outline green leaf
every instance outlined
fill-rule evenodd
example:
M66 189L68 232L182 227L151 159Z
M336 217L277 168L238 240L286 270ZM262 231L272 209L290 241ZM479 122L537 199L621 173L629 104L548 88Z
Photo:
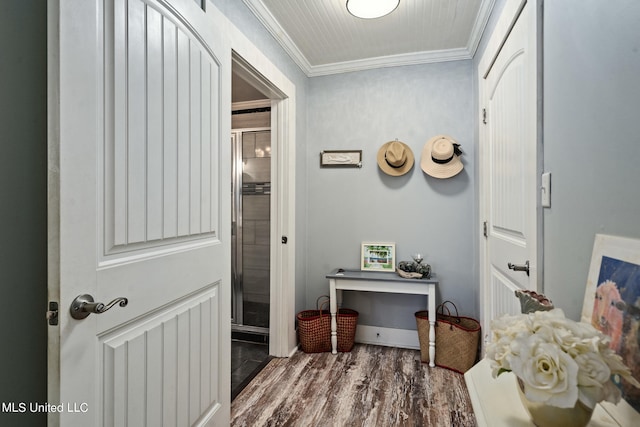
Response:
M507 372L511 372L511 370L503 368L500 368L500 369L497 374L497 376L499 376L503 373Z

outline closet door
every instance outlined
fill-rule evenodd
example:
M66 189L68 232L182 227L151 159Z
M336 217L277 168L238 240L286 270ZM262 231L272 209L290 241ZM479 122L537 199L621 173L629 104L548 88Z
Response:
M540 219L538 204L540 146L538 140L538 101L537 36L538 9L535 1L511 2L503 13L479 66L480 96L481 212L484 217L485 240L482 249L482 264L483 326L486 338L490 336L490 320L503 314L520 312L519 302L514 295L516 289L538 290L538 272L541 260L537 249L542 247L538 234Z

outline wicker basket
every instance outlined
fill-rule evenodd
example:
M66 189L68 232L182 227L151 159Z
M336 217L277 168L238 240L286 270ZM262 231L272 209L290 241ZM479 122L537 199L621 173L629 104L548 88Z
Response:
M436 332L435 365L461 373L465 372L475 364L478 351L480 336L480 325L477 320L467 317L458 316L457 309L451 301L446 301L438 306L436 317ZM428 311L420 311L415 313L421 352L421 362L429 363L429 332ZM455 309L457 315L451 315L445 304L451 304ZM443 314L446 309L448 314Z
M306 310L298 313L296 317L298 321L298 330L300 345L303 351L307 353L315 353L331 351L331 317L328 310Z
M298 313L296 317L298 322L298 333L301 349L307 353L315 353L331 351L331 316L329 311L322 308L330 304L329 297L323 295L317 299L317 310L305 310ZM349 352L353 349L357 324L359 313L355 310L344 308L340 308L337 314L337 351L342 352Z
M342 308L338 310L337 317L337 352L350 352L354 345L355 335L359 313L357 311L350 309Z

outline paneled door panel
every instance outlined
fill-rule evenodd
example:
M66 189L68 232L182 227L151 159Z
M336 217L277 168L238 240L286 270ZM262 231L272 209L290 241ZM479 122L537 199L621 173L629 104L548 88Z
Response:
M514 294L515 289L537 289L538 253L538 227L537 190L539 149L538 145L537 68L537 2L523 0L511 3L506 7L479 65L480 85L480 104L483 111L480 133L481 153L481 211L485 221L485 243L481 249L483 254L482 272L483 324L487 340L490 336L490 321L501 314L520 312L519 303Z
M59 93L59 135L50 142L51 152L59 152L58 176L51 174L50 216L59 220L59 230L52 230L59 251L50 254L51 277L49 298L60 301L59 326L50 328L50 401L81 405L86 411L49 414L50 425L143 426L228 425L230 406L230 231L224 224L230 224L230 148L227 143L230 130L231 49L212 17L193 0L70 0L52 4L60 39L51 51ZM70 315L71 303L79 294L89 294L102 304L124 296L129 303L79 320Z
M160 314L153 315L117 329L99 337L103 367L103 393L105 404L103 416L103 425L159 426L166 425L188 426L196 424L199 418L208 416L210 412L217 410L218 377L217 372L218 359L217 344L214 338L219 327L218 322L219 300L215 285L167 308Z
M112 49L107 50L105 67L112 68L111 78L106 81L105 104L109 120L105 124L113 129L113 137L105 141L105 153L113 155L105 158L105 181L106 221L112 229L107 231L106 252L130 251L133 244L143 247L155 246L161 241L166 244L180 238L215 234L219 227L217 190L219 186L217 164L220 147L215 136L219 134L220 65L210 49L176 16L162 14L158 7L140 0L130 0L126 2L115 2L112 22L106 20L105 37L114 41Z

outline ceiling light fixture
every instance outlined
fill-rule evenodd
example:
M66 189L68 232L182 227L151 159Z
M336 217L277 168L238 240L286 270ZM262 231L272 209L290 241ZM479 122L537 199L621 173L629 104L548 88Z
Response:
M400 0L347 0L346 7L350 14L359 18L368 19L378 18L387 15L396 9L399 4Z

